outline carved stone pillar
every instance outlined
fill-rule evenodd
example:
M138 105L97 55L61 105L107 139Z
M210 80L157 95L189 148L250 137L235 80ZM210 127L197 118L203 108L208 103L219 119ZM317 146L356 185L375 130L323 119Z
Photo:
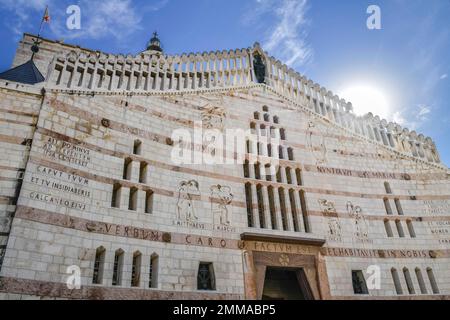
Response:
M272 229L271 219L270 214L270 207L269 203L268 190L266 186L262 186L261 188L263 201L264 205L264 214L266 225L264 226L268 229Z

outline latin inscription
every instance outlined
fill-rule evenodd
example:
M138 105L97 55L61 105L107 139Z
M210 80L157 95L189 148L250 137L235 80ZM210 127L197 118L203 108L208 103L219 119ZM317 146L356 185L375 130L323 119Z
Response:
M429 215L438 214L448 214L450 211L450 202L447 200L424 200L423 203L425 207L425 211L424 209L425 214L431 214Z
M44 154L48 157L54 159L60 160L71 164L75 164L83 167L87 167L91 160L90 154L90 150L78 146L64 141L58 140L54 138L49 137L46 143L43 148Z

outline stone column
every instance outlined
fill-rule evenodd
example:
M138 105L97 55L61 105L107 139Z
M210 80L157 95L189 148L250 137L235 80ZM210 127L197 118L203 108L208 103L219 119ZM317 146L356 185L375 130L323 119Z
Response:
M298 231L301 232L306 232L304 225L304 221L301 207L301 203L300 199L299 192L298 190L294 190L293 194L294 194L295 209L296 213L296 217L298 225Z
M286 189L284 190L282 190L284 195L286 211L286 215L287 231L294 231L293 219L292 214L291 206L289 196L288 190Z
M252 251L247 250L243 252L243 267L244 279L245 295L245 299L250 300L256 300L257 298L256 270L253 259L253 255Z
M257 189L255 185L253 184L251 184L251 188L252 204L252 213L253 227L256 228L261 228L261 225L259 217L259 211L257 193Z
M279 198L278 188L274 188L273 190L274 194L274 198L275 210L276 218L277 230L283 230L281 206Z

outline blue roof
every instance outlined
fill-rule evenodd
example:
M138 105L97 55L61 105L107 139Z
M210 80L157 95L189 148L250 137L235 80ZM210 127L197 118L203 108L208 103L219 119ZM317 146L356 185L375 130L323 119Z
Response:
M32 60L29 60L28 62L6 71L0 74L0 79L2 79L21 83L28 84L34 84L42 82L45 80L41 73Z

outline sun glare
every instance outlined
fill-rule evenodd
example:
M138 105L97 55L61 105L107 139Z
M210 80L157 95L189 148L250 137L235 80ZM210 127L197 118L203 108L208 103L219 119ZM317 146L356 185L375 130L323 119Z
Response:
M350 86L341 92L340 96L347 101L352 103L354 109L354 113L358 115L364 115L370 112L383 118L388 118L390 113L389 103L384 93L380 90L375 87L364 85L357 85L355 86Z

